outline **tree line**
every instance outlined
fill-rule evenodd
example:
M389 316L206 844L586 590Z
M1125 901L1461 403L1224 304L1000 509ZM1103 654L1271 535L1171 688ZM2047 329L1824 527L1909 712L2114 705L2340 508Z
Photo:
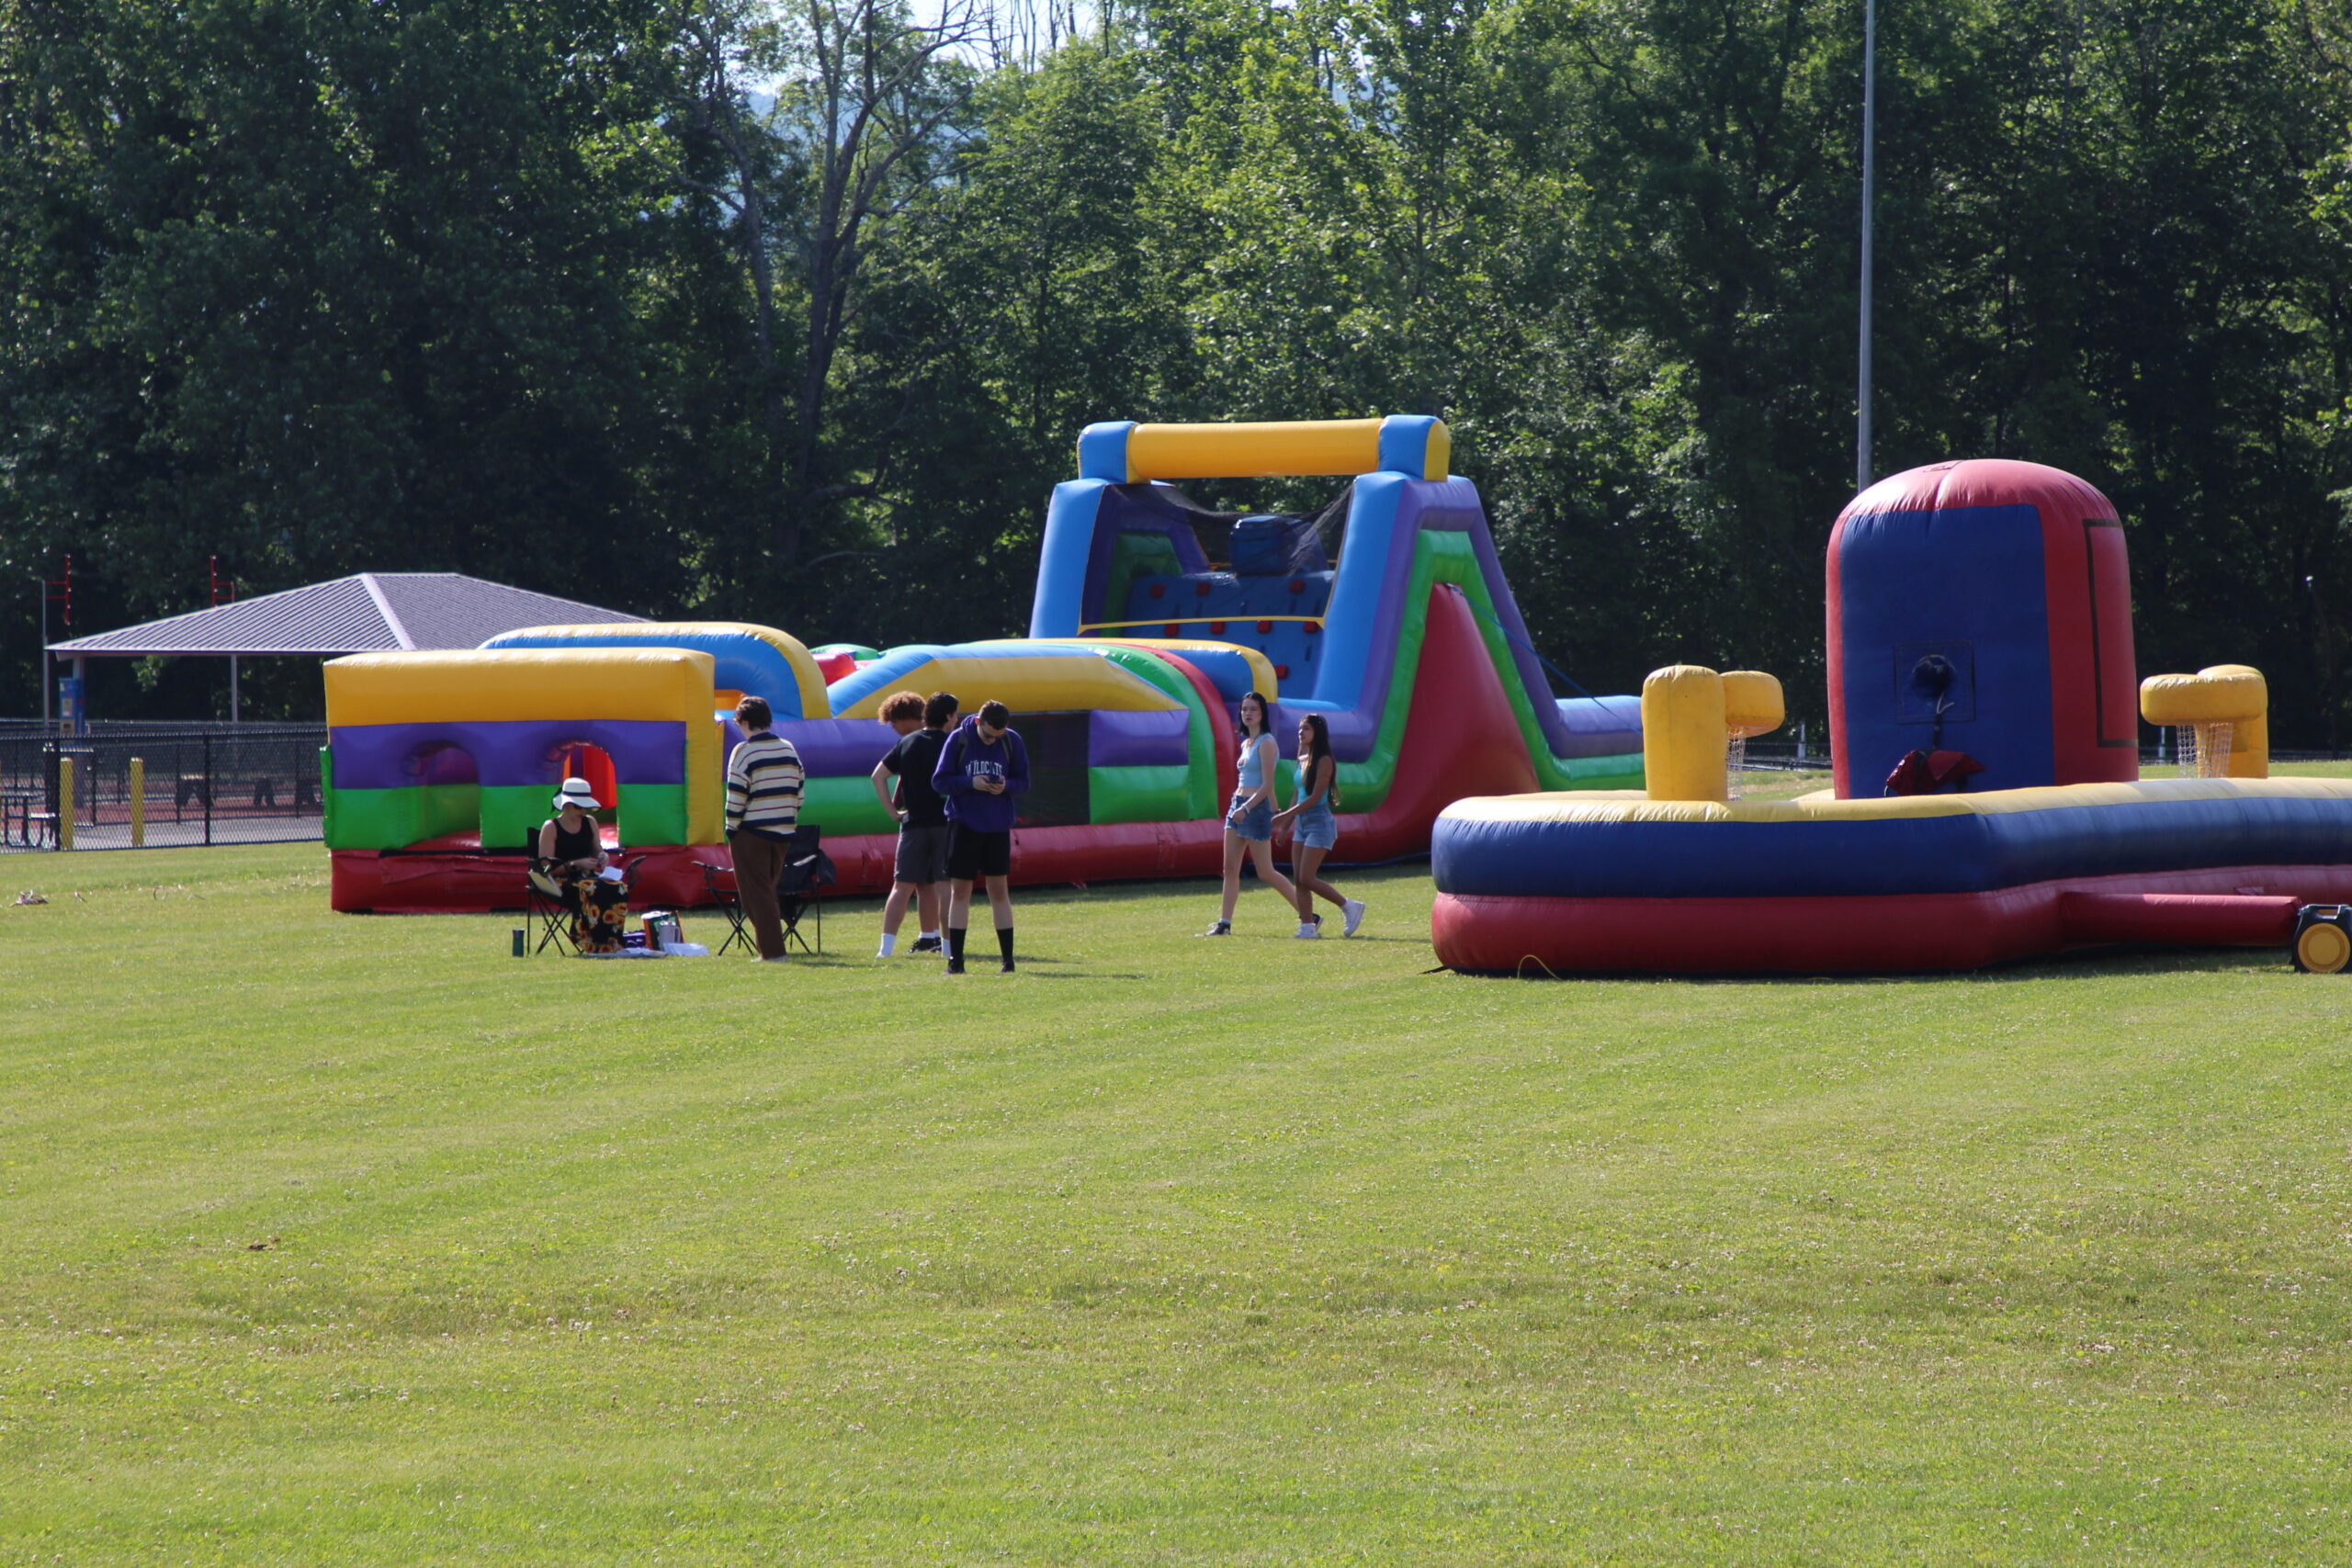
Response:
M756 618L820 643L999 635L1023 628L1046 496L1091 419L1208 420L1442 412L1487 505L1537 644L1586 687L1623 691L1672 660L1772 669L1818 718L1823 542L1852 485L1861 0L1123 0L1101 9L910 9L892 0L0 0L0 707L34 711L35 580L75 557L77 632L198 606L211 556L248 595L356 570L457 570L656 615ZM2083 474L2127 519L2143 671L2245 660L2270 675L2278 744L2340 743L2351 623L2352 6L2336 0L1881 0L1876 471L1966 455L2030 457ZM107 671L99 711L187 713L211 676L177 667ZM1333 487L1295 481L1209 487L1227 504L1311 507ZM272 711L315 711L314 674L291 669L246 682Z

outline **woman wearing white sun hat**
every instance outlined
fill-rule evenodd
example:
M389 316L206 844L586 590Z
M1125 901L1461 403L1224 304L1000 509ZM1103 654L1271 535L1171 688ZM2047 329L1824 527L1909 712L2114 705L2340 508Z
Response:
M572 939L582 953L609 953L622 950L628 908L625 886L602 875L609 861L603 850L597 820L588 814L602 808L585 778L567 778L552 802L559 814L544 822L537 835L536 869L559 887L572 914Z

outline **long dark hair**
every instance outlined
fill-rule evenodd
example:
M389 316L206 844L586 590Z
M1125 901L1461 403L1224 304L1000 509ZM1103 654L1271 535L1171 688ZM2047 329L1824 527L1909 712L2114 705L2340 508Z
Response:
M1238 727L1238 739L1240 744L1246 746L1260 735L1271 734L1273 718L1272 705L1265 697L1254 689L1246 693L1237 705ZM1258 701L1261 711L1260 728L1254 736L1248 728L1246 717L1240 716L1250 700Z
M1332 756L1325 716L1318 713L1310 713L1303 716L1309 734L1306 753L1299 759L1300 774L1298 787L1299 797L1304 798L1312 793L1316 767L1320 761ZM1331 778L1326 795L1326 803L1335 808L1340 799L1336 766L1334 761Z

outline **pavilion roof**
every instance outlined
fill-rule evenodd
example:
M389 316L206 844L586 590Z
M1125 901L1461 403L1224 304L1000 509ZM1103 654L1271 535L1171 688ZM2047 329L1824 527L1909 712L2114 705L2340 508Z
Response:
M643 617L456 573L362 573L49 645L52 653L69 656L333 655L368 651L472 649L505 631L554 624L636 622Z

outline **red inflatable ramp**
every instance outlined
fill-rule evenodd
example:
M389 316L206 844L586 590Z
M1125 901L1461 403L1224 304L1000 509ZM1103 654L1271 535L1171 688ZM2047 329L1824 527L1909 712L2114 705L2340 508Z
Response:
M2059 913L2067 941L2077 943L2177 943L2233 945L2286 945L2291 937L2298 910L2306 900L2287 895L2228 895L2149 892L2140 893L2069 889L2060 896Z

